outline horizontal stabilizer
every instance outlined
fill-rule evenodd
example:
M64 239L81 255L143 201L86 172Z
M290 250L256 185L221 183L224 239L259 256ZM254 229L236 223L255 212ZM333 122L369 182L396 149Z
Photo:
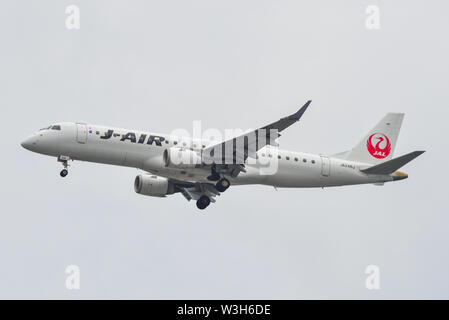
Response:
M361 171L367 174L390 174L394 172L426 151L415 151L408 154L399 157L368 168Z

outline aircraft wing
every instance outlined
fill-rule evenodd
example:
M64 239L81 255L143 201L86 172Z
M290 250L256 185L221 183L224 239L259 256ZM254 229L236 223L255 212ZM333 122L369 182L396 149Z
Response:
M202 154L203 161L208 161L208 163L225 164L243 164L248 157L254 157L255 159L256 152L267 145L272 145L277 146L276 139L280 137L279 133L290 126L301 118L311 102L310 100L295 113L258 129L246 133L237 137L203 149Z

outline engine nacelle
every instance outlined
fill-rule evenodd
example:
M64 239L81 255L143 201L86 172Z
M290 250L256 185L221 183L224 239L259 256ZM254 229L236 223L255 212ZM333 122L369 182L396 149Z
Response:
M134 184L134 188L136 193L149 196L163 197L169 194L173 194L175 191L174 185L166 178L157 176L155 175L141 174L136 176Z
M163 157L164 163L166 167L179 168L193 168L197 165L201 164L201 156L196 152L192 150L188 149L176 148L172 147L164 151Z

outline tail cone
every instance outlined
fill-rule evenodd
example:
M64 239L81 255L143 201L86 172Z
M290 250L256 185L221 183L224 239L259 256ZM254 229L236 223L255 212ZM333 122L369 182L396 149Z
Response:
M392 173L393 181L400 180L402 180L408 178L408 174L404 172L400 171L396 171Z

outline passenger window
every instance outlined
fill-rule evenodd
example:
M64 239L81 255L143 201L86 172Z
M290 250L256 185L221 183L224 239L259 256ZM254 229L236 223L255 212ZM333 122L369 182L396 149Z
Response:
M304 164L306 162L308 161L305 159L303 159Z
M54 125L50 128L53 130L61 130L61 126L59 125Z
M278 159L281 159L281 157L282 156L278 155Z
M173 145L177 145L178 142L176 141L172 142L175 144Z
M298 161L298 158L296 157L295 156L294 161Z
M265 157L265 153L262 153L262 156Z
M313 165L315 162L315 160L310 161L312 162Z
M290 160L290 156L289 158L287 155L286 160Z
M166 142L164 143L169 144L169 141L167 140L164 141Z

